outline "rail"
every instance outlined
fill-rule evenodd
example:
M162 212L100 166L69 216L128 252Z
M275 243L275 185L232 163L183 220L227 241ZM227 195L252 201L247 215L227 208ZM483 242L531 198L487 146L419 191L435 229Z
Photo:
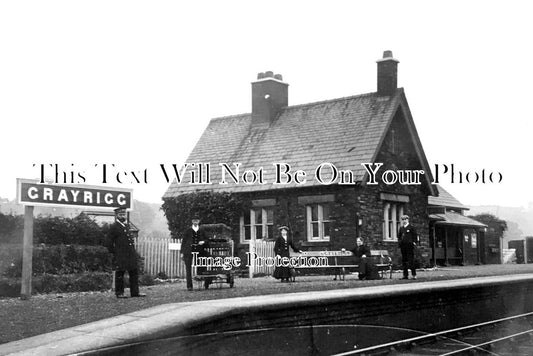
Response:
M373 354L386 355L387 350L395 355L402 355L402 350L406 350L406 354L413 355L424 355L426 350L437 349L441 350L450 349L443 353L433 353L431 354L443 356L466 354L472 351L481 351L488 354L496 354L490 350L495 348L496 344L508 341L516 342L518 338L528 335L533 337L533 312L529 312L513 316L490 321L418 336L346 352L334 354L337 356L360 355L375 355ZM473 344L466 340L483 339ZM513 330L513 332L505 335L500 335L507 330ZM531 340L526 344L532 348L528 351L533 351L533 346L531 346ZM522 325L516 325L517 321L526 322ZM504 323L516 322L510 327ZM517 327L521 327L523 330L517 331Z

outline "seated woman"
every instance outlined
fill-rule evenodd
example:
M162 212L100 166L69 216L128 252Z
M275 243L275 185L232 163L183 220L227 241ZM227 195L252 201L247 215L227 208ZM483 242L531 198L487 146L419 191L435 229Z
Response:
M358 237L356 241L356 247L352 250L351 250L354 254L356 260L356 264L358 264L358 276L360 280L378 279L379 277L375 265L370 257L370 249L365 245L362 237Z

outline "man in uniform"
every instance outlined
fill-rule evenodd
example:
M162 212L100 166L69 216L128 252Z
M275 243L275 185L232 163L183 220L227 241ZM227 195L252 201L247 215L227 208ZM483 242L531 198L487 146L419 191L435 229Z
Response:
M144 297L145 295L139 293L138 276L137 257L134 238L130 230L130 227L126 220L127 214L126 209L118 207L115 211L115 223L111 225L110 229L107 236L107 246L109 251L113 256L113 266L115 270L115 293L118 298L128 298L124 294L124 277L125 271L128 271L130 286L130 293L131 297Z
M197 252L199 257L202 257L206 254L204 249L207 245L208 239L204 231L200 227L200 218L195 214L191 220L192 224L185 232L181 245L181 256L185 264L186 272L187 290L191 291L193 289L192 276L192 268L193 252Z
M415 228L409 223L409 216L405 215L401 216L402 223L398 235L399 246L401 251L402 256L403 272L403 279L408 279L408 271L410 267L412 276L413 279L416 279L415 253L416 248L419 243L419 238Z

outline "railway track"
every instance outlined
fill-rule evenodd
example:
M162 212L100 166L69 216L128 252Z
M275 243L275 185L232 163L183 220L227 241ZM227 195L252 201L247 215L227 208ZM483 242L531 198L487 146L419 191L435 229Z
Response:
M424 355L428 356L437 355L443 356L458 355L529 356L533 355L533 313L526 313L510 317L435 333L430 333L406 339L337 354L335 356L360 355L385 355L389 356L412 355Z

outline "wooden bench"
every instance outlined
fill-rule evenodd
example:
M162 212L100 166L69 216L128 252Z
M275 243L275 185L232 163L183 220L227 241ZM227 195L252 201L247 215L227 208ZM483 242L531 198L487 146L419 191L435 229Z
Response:
M389 272L389 278L392 279L392 259L389 255L388 250L370 250L371 258L373 258L376 266L380 274L381 278L384 278L385 272Z
M327 258L328 263L324 267L324 265L311 266L307 265L301 266L296 265L291 272L293 281L295 281L296 274L296 270L311 269L321 268L322 269L332 269L336 280L338 275L341 280L345 280L346 270L348 268L358 269L359 265L353 263L354 256L351 251L343 250L338 250L334 251L304 251L302 254L291 252L291 257L296 257L300 256L307 257L316 257L317 259L323 257ZM387 250L370 250L370 256L366 256L372 259L380 274L381 278L384 278L385 272L389 271L389 278L392 278L392 261ZM350 257L350 262L345 260Z

